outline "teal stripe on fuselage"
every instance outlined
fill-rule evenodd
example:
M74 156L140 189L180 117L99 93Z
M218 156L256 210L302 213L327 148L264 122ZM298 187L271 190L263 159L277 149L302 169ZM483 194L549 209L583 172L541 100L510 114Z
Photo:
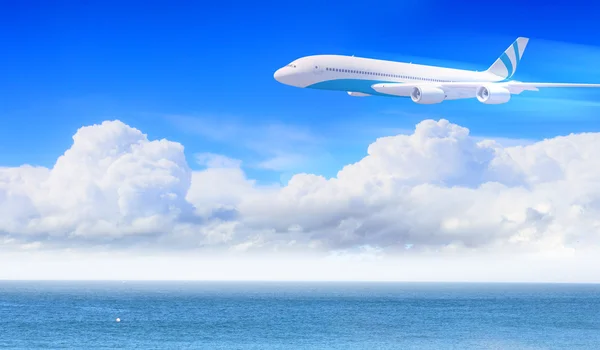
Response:
M307 88L327 90L344 91L358 92L372 95L385 96L393 96L395 95L382 94L372 89L372 85L380 83L399 83L394 81L374 80L352 79L336 79L324 81L307 86ZM396 96L394 97L404 97L402 96Z

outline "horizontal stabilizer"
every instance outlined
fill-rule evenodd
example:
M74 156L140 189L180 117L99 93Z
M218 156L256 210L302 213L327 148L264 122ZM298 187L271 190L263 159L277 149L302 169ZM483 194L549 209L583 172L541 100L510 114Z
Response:
M371 96L371 95L359 92L355 92L347 91L348 95L355 97L362 97Z

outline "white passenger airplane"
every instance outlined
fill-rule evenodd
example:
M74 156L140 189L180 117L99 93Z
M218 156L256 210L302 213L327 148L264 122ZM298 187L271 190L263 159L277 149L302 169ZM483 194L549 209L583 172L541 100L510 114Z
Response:
M421 104L433 104L448 100L475 98L485 104L499 104L508 102L513 94L519 94L523 91L538 91L538 88L553 87L600 87L600 84L542 83L521 82L510 80L515 73L529 40L528 38L520 37L486 70L481 72L382 60L336 55L319 55L302 57L275 72L274 77L280 83L297 87L329 90L346 91L349 95L358 97L374 95L385 96L409 97L415 102Z

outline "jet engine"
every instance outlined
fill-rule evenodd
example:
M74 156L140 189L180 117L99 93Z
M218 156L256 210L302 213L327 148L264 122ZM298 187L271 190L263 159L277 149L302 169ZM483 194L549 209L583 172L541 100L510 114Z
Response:
M421 87L415 87L411 92L410 96L413 102L421 104L432 104L441 103L446 97L445 93L441 88L426 86Z
M487 104L502 104L507 102L511 99L511 94L509 90L505 88L500 86L489 85L487 86L482 86L477 89L476 94L477 99L482 103Z

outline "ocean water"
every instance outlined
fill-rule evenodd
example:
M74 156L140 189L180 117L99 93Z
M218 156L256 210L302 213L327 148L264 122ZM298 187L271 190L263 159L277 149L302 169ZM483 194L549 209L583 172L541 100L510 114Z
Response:
M407 283L321 283L123 282L0 282L0 348L23 349L262 349L575 349L600 349L600 285L449 284Z

